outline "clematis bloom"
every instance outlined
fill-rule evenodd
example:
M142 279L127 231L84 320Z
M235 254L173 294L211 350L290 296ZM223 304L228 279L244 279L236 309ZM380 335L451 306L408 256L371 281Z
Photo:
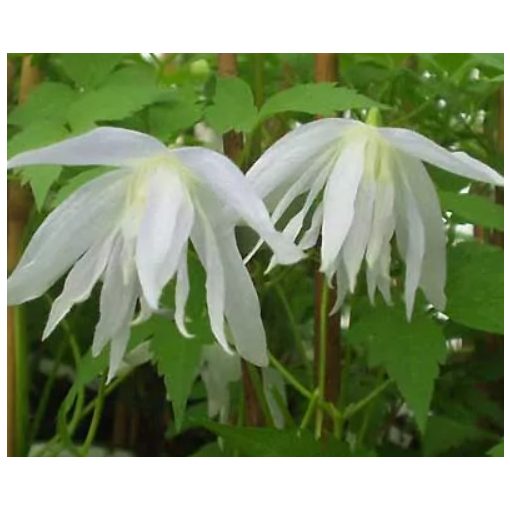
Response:
M47 338L74 304L87 299L98 279L103 280L100 302L100 318L95 330L92 349L95 356L110 342L110 379L115 373L125 352L135 311L139 309L138 321L146 319L158 308L163 287L175 276L175 321L182 334L189 336L185 322L185 306L189 292L187 265L188 242L192 243L206 271L206 298L211 329L224 350L230 351L224 328L225 317L239 354L257 365L267 365L266 342L257 295L238 250L234 232L236 218L240 218L253 229L271 246L278 261L284 264L292 263L302 258L302 252L286 237L275 231L263 202L248 185L240 170L226 157L211 150L197 147L169 149L153 137L126 129L103 127L53 145L17 155L8 162L8 168L40 164L79 165L107 165L115 168L81 187L47 217L30 241L18 265L8 279L8 304L14 305L37 298L71 268L61 294L53 304L43 337Z
M307 214L315 207L311 221L298 245L304 249L314 246L321 234L321 271L330 279L336 275L337 299L333 311L340 307L348 291L353 292L362 262L366 259L366 275L369 296L372 302L377 288L387 302L391 304L390 277L391 240L395 231L398 250L406 264L405 299L408 320L412 314L416 290L420 287L431 304L443 311L446 301L444 290L446 275L446 240L440 206L434 186L423 163L428 163L464 177L502 186L503 177L485 164L461 152L450 152L414 131L397 128L379 128L355 120L328 118L302 125L282 138L264 153L247 174L247 178L272 211L272 218L275 224L298 197L303 196L304 204L287 224L283 231L293 240L301 234Z

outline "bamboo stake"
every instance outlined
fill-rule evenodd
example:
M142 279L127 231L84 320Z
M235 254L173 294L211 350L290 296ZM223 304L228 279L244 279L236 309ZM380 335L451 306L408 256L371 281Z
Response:
M247 424L253 426L263 426L265 421L262 409L258 401L256 391L252 380L247 362L243 359L241 363L242 369L242 377L245 400L245 416ZM243 149L243 141L242 134L231 131L223 136L224 153L234 161L238 161ZM237 75L237 63L236 54L228 53L218 54L218 72L221 77L231 77Z
M341 351L340 328L340 317L338 313L328 318L327 326L325 388L324 396L326 400L331 402L336 403L340 391L341 369ZM338 68L338 54L320 53L315 55L315 80L318 82L330 81L337 82L339 73ZM322 287L324 282L322 273L316 270L315 277L315 331L314 354L314 365L316 380L319 372L318 360L320 359L320 318ZM328 303L334 303L336 299L335 289L329 290Z
M22 416L23 411L18 404L19 399L23 397L21 393L27 391L16 368L20 357L20 338L24 334L20 317L21 309L13 307L8 307L7 314L7 456L19 456L25 447L20 432L25 426L26 416ZM7 227L7 263L9 272L16 266L22 251L24 232L32 205L32 197L30 192L16 181L9 181L8 188L7 210L8 214ZM40 78L39 70L31 65L31 56L23 57L21 72L19 96L19 103L25 101L32 88L36 85Z

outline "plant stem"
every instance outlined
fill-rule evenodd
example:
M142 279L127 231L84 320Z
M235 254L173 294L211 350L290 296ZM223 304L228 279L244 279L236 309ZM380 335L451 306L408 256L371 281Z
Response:
M327 279L323 277L320 305L320 318L319 341L318 379L318 397L321 402L325 400L326 370L327 328L328 330L328 301L329 289L327 283ZM317 439L321 438L324 417L322 408L318 407L317 410L316 417L315 434Z
M287 315L289 322L292 331L296 346L301 357L304 366L307 373L308 383L312 385L313 377L312 368L307 357L305 344L300 333L298 325L289 302L284 291L280 284L276 283L275 288L276 292L281 301Z
M255 392L258 402L259 403L265 419L266 426L274 426L274 424L267 401L265 397L263 386L261 381L261 377L259 372L255 366L250 364L247 364L249 376Z
M305 429L308 425L315 409L319 395L318 390L315 390L313 394L311 399L310 399L306 410L302 420L300 424L299 429L301 430Z
M388 387L394 382L390 378L378 386L373 390L365 397L361 400L355 403L348 406L345 411L344 415L344 419L349 419L361 410L370 403L384 391Z
M45 413L51 392L64 354L66 345L64 342L61 342L58 349L57 354L54 361L54 365L45 383L35 415L31 429L30 438L30 444L32 444L35 440Z
M91 445L94 440L100 421L102 413L104 406L105 399L106 379L106 373L101 379L99 388L98 393L94 407L94 412L91 420L89 429L84 443L81 449L81 453L84 457L87 455Z

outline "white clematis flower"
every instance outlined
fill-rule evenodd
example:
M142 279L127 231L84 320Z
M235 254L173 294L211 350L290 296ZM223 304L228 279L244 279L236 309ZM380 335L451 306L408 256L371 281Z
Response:
M330 279L336 274L338 297L333 311L338 310L348 291L354 292L357 275L365 257L368 292L372 302L377 287L387 302L391 303L390 274L391 240L395 231L399 251L406 264L405 299L408 319L412 314L416 289L420 287L430 302L439 310L444 309L446 300L444 290L446 275L446 242L440 206L434 186L422 162L426 162L464 177L502 186L503 177L483 163L461 152L450 152L423 136L410 130L397 128L379 128L353 120L331 118L315 121L299 127L285 136L266 151L247 173L247 178L272 210L272 219L276 223L297 197L304 195L304 204L283 230L294 241L302 230L305 218L317 202L310 225L298 244L304 250L315 245L321 233L321 270Z
M239 354L256 365L267 365L266 343L257 295L238 250L235 237L235 218L240 218L260 235L272 248L278 261L287 265L302 258L302 252L286 237L275 231L263 202L250 187L239 169L227 158L211 150L197 147L169 149L154 137L124 129L103 127L53 145L17 155L8 162L8 168L39 164L80 165L105 165L117 168L84 185L48 216L32 238L16 268L8 279L8 304L15 305L39 297L70 268L62 293L53 304L43 338L50 334L74 304L87 299L98 279L103 280L100 302L100 318L95 331L92 350L95 356L111 341L110 378L114 375L126 350L131 325L138 302L142 321L158 308L160 296L165 285L176 275L175 306L175 321L183 335L189 336L185 324L185 305L188 297L187 246L191 241L207 273L206 298L212 331L224 349L230 351L224 329L224 317L228 323Z

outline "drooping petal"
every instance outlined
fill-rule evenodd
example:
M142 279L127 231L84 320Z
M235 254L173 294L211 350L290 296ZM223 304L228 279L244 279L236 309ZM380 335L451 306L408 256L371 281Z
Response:
M317 205L312 217L311 223L308 229L304 234L298 245L301 249L306 250L316 245L319 237L322 226L323 216L323 204L321 203Z
M326 185L324 195L324 217L322 226L321 271L329 276L334 268L335 261L351 226L354 214L354 204L357 191L364 169L364 151L366 140L361 138L345 146L338 159Z
M225 268L226 303L225 314L233 336L238 353L245 359L258 366L267 366L268 360L265 332L261 317L260 306L257 293L237 247L233 229L223 234L218 240L223 263Z
M124 204L128 173L124 171L115 171L102 176L86 184L73 194L48 216L31 239L18 265L8 279L8 304L15 305L38 297L46 291L58 278L64 274L75 261L97 241L103 239L117 224Z
M149 181L144 213L140 225L136 245L136 262L138 273L145 298L152 309L157 309L160 296L163 288L172 276L168 270L168 259L173 252L177 251L176 262L183 246L177 246L173 243L175 231L180 221L179 212L184 201L189 200L186 189L177 172L172 172L165 169L161 169L154 172ZM175 273L177 261L172 269Z
M420 134L410 130L399 128L382 128L378 130L392 145L411 156L427 162L431 164L467 178L502 186L504 182L503 177L489 166L462 152L450 152L429 139Z
M375 293L376 287L381 293L385 301L388 305L392 305L390 269L391 257L391 244L389 238L381 245L379 256L374 265L372 266L367 265L366 272L368 296L369 294L370 303L375 304Z
M100 319L96 326L93 340L92 351L93 356L97 356L108 342L120 334L131 323L135 309L139 286L136 275L136 269L133 259L130 265L128 275L124 274L121 257L123 240L120 234L115 240L105 273L103 286L100 297Z
M88 250L76 263L70 272L66 279L63 290L59 297L53 303L46 326L43 333L43 340L49 336L58 324L65 316L74 304L85 301L89 296L94 286L103 272L109 257L112 248L113 236L108 236L108 238L97 243Z
M146 134L121 128L105 127L99 127L85 134L70 138L61 142L38 149L22 152L7 162L7 169L23 166L48 164L67 165L89 165L128 166L130 162L158 155L167 151L166 147L158 140Z
M121 329L111 338L110 348L109 367L107 379L107 385L111 382L117 373L126 351L130 336L130 328L129 323L122 325ZM132 311L134 311L134 302L133 304Z
M372 221L375 197L376 195L376 184L373 174L373 168L370 145L367 148L367 162L365 171L356 196L354 207L354 217L342 250L342 254L349 283L349 290L354 293L357 275L361 266L370 237L372 229Z
M434 185L423 164L413 158L405 158L402 164L402 171L405 171L416 200L424 226L425 246L420 284L428 300L439 310L443 310L446 304L444 289L446 282L446 234L439 201Z
M263 238L272 249L279 262L283 264L291 264L301 259L304 253L283 235L275 230L265 206L236 165L223 155L214 152L208 149L195 147L172 150L172 154L178 157L183 164L193 173L208 190L216 195L226 206L224 210L225 222L229 221L233 223L237 221L237 215L241 218Z
M336 279L336 291L337 295L336 300L329 314L331 316L337 313L340 309L344 302L349 290L349 282L348 277L343 258L340 253L338 258L337 263L335 275Z
M187 242L181 251L181 255L177 271L175 295L175 319L176 325L180 332L184 337L191 338L193 335L188 332L185 323L185 308L188 298L190 289L187 262Z
M344 119L330 118L319 120L302 125L284 136L267 150L255 163L246 174L247 178L254 187L258 195L264 198L275 189L286 186L290 182L294 182L297 176L301 175L315 158L321 154L329 147L338 143L345 132L358 124L356 121Z
M376 185L373 215L370 237L368 242L366 256L367 264L371 266L375 265L383 246L392 236L395 226L394 203L394 185L392 179L386 180L378 180Z
M197 220L194 225L191 235L191 238L201 262L206 271L206 298L209 318L212 332L220 344L227 353L233 353L225 336L224 322L225 304L225 269L222 262L217 241L208 219L203 212L197 207Z
M395 171L396 223L397 241L402 257L405 261L406 265L405 294L406 311L408 320L411 320L416 291L420 281L422 265L425 248L425 236L423 223L417 203L406 176L404 167L399 172ZM400 169L401 165L397 158L397 165L396 169Z

